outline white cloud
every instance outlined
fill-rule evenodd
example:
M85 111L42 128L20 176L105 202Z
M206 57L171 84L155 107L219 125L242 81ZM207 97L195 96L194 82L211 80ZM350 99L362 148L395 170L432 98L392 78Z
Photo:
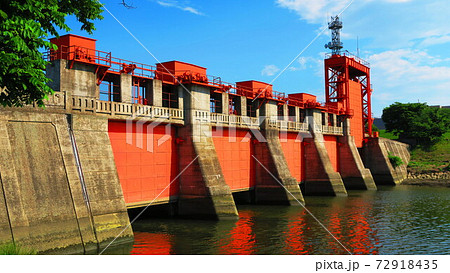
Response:
M418 100L432 104L450 105L450 98L448 88L450 85L450 67L444 65L448 60L433 56L424 51L409 49L401 49L397 50L387 51L368 57L371 63L372 79L374 90L373 102L385 106L396 101L405 102L417 102Z
M273 65L266 65L261 72L261 75L264 76L271 76L275 75L279 70L280 72L280 70L277 66Z
M309 56L303 57L299 57L296 62L298 64L288 68L289 71L291 71L312 70L317 77L323 78L324 73L323 66L323 61L325 56L325 52L321 52L317 55L320 56L316 58Z
M326 18L327 14L333 15L339 13L350 2L347 0L290 0L277 0L276 2L280 7L287 8L295 12L300 15L301 19L303 19L310 23L318 23L323 21L322 19Z
M438 36L430 36L424 39L419 45L421 47L426 47L434 45L445 44L450 42L450 35L448 34L444 35Z
M327 15L335 15L341 12L345 7L351 3L351 0L276 0L276 2L280 7L287 8L297 13L303 19L310 23L319 23L323 21L322 19L326 18L328 21ZM384 2L396 4L401 3L407 3L413 0L383 0L377 2ZM376 0L354 0L351 5L358 3L358 4L362 4L370 2L374 2Z
M385 75L382 75L392 83L399 83L398 80L405 80L410 83L413 82L425 80L437 80L439 81L446 80L450 81L450 67L446 66L440 66L437 64L447 61L437 57L429 55L426 51L422 51L409 49L399 49L401 50L387 51L377 54L375 54L369 57L369 62L371 63L373 70L377 70Z
M198 15L204 15L203 13L192 7L187 5L186 3L181 3L180 1L172 0L158 0L155 2L162 6L167 7L171 7L175 8L192 13Z

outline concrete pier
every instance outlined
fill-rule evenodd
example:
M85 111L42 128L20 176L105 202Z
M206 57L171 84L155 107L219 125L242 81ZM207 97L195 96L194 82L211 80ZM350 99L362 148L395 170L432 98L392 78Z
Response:
M186 125L178 130L178 136L184 140L180 147L180 171L187 169L180 175L180 181L179 214L183 216L194 217L203 217L221 219L238 219L238 214L231 191L225 181L212 139L212 134L211 127L207 122L209 118L209 101L210 89L205 87L197 86L188 86L189 90L182 90L183 94L184 107L186 111Z
M305 146L305 157L309 160L306 160L306 168L305 195L321 195L344 196L348 195L340 174L334 170L333 166L324 143L325 142L321 127L321 113L317 111L309 111L307 118L309 128L312 138L304 138Z
M344 183L346 189L351 190L376 190L377 188L375 182L369 169L365 168L365 167L359 153L352 136L344 136L338 138L339 144L339 161L341 162L339 171Z
M268 118L262 125L262 132L265 139L261 142L258 141L255 145L255 153L254 158L255 162L255 176L256 180L255 193L256 203L272 203L287 204L297 206L304 202L304 200L297 181L292 177L280 143L279 135L280 133L278 129L270 128ZM263 105L260 109L260 115L274 118L277 114L277 104L270 102Z

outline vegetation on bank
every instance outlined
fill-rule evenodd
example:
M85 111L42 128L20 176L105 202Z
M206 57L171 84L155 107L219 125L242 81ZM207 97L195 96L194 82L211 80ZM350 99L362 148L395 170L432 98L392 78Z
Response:
M440 139L438 142L431 145L421 145L411 146L411 152L410 150L411 157L410 161L408 165L408 171L412 173L424 173L446 171L450 171L450 132L446 132ZM392 133L388 132L385 130L380 130L380 137L386 138L394 140L400 139Z
M380 137L396 140L405 139L415 142L411 147L411 158L408 167L408 171L412 173L425 173L450 171L450 109L430 107L423 103L400 103L396 102L383 110L383 121L385 122L386 130L379 130Z
M6 244L0 245L0 255L33 255L37 254L37 251L30 249L22 247L12 242Z
M444 134L450 131L450 109L430 107L425 103L400 103L396 102L383 110L382 118L385 124L386 132L403 139L412 139L419 145L425 147L430 147L442 140Z

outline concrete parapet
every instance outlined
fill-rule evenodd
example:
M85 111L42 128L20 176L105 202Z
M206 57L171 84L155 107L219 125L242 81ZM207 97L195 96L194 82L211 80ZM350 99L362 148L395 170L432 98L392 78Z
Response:
M254 151L256 163L255 164L255 182L255 201L258 203L270 203L287 204L295 206L301 205L298 202L305 203L297 181L291 174L281 146L278 129L267 128L262 132L266 140L267 141L255 143Z
M383 138L369 138L362 150L363 160L366 167L369 168L377 185L395 185L401 183L407 176L407 169L406 169L410 159L410 155L408 149L409 145L399 142ZM400 166L394 168L390 162L389 155L397 156L401 158L404 163Z
M370 170L365 168L355 143L353 136L344 136L342 137L338 137L339 153L338 151L340 164L339 168L339 172L343 180L345 186L347 190L376 190L377 188L371 173Z

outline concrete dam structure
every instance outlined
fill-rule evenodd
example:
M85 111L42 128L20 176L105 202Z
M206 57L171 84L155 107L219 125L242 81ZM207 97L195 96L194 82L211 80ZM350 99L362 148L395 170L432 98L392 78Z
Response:
M253 80L227 84L219 77L207 75L207 68L178 61L165 62L152 66L112 57L111 53L97 50L93 39L68 34L52 41L59 49L46 55L51 64L45 69L55 93L48 98L45 109L32 106L0 109L0 244L13 241L44 253L95 253L111 243L117 244L133 241L133 233L126 209L174 203L175 214L184 217L221 219L237 219L238 213L233 194L242 192L249 203L299 206L304 203L303 195L346 196L348 190L376 190L378 184L396 185L406 178L406 166L409 160L407 145L380 138L372 131L370 69L366 62L348 54L331 54L325 59L326 79L326 102L320 104L313 95L302 93L286 94L273 90L273 85ZM405 164L396 168L391 165L388 155L400 156Z

